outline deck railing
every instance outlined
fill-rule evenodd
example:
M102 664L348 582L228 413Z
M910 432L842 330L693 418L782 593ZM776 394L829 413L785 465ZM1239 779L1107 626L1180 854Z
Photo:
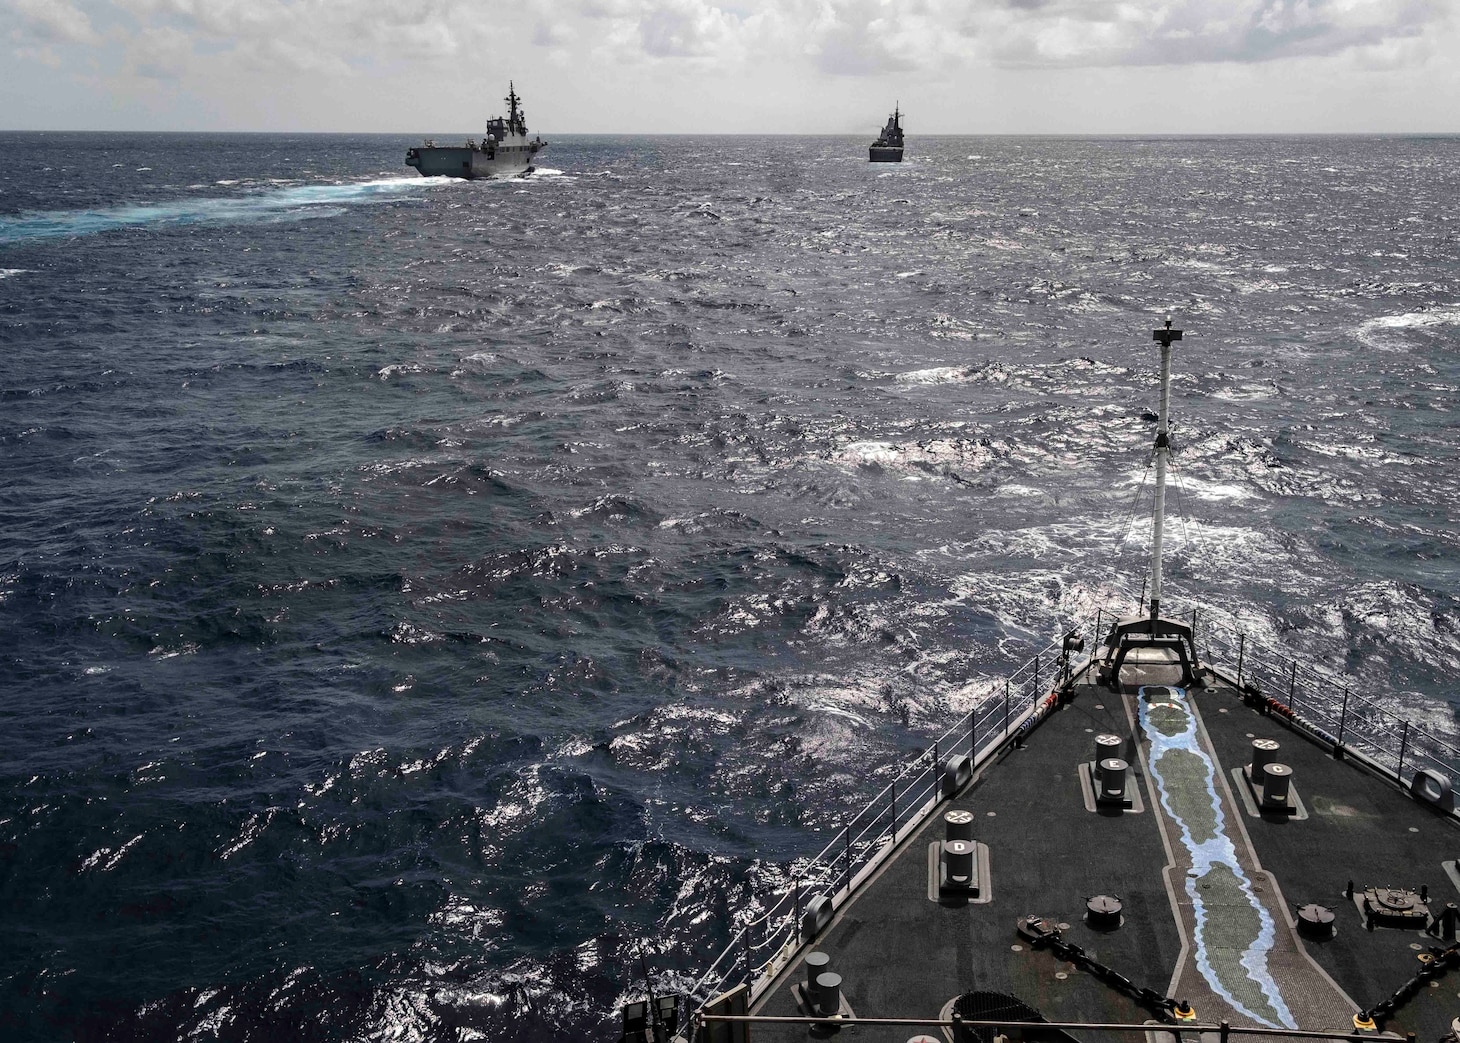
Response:
M714 997L741 984L749 984L752 1004L796 953L804 936L815 933L816 916L826 916L879 867L904 836L921 826L941 801L941 766L948 756L968 756L974 768L1035 725L1053 703L1063 667L1062 639L1056 639L1003 678L992 681L971 709L931 745L909 759L888 783L839 829L832 841L813 857L793 864L789 882L765 900L763 912L740 925L729 944L688 992L690 1013ZM1401 718L1338 677L1271 648L1258 649L1239 627L1201 619L1194 635L1203 666L1220 663L1224 674L1250 693L1255 689L1274 712L1317 739L1358 758L1409 788L1418 772L1431 771L1448 781L1460 779L1460 747L1430 729ZM1105 628L1117 615L1106 608L1082 623L1094 657L1099 655Z
M1451 782L1460 780L1460 746L1433 729L1406 719L1372 699L1355 680L1273 649L1256 647L1239 628L1219 623L1205 623L1197 630L1197 644L1205 662L1222 662L1226 671L1243 689L1254 689L1272 710L1317 739L1347 755L1355 755L1408 790L1419 773L1429 771Z
M844 823L830 842L817 855L793 865L790 881L780 893L770 896L762 913L742 925L724 950L689 992L691 1011L715 996L742 983L750 984L753 1000L795 954L803 936L803 922L819 910L840 907L845 896L870 875L908 832L919 827L941 800L942 765L946 758L968 756L972 768L1034 725L1063 665L1061 640L1052 642L1006 676L990 682L973 707L931 745L909 759L868 803Z
M1374 1037L1372 1032L1361 1034L1355 1030L1316 1031L1265 1026L1239 1026L1224 1021L1213 1024L1192 1021L1175 1024L1086 1022L1040 1022L1036 1023L1040 1032L1061 1031L1099 1032L1121 1035L1136 1035L1147 1040L1167 1034L1174 1043L1184 1036L1227 1043L1234 1037L1252 1036L1304 1040L1331 1040L1353 1043L1357 1039ZM805 1027L811 1029L833 1025L838 1029L860 1026L877 1027L898 1027L948 1032L955 1037L999 1038L1006 1030L1028 1028L1031 1022L928 1018L839 1018L834 1022L819 1018L782 1016L744 1016L715 1014L705 1017L705 1022L726 1025L764 1025L771 1028ZM1410 1031L1404 1038L1407 1043L1415 1043L1416 1034ZM1397 1035L1391 1034L1381 1038L1399 1040Z

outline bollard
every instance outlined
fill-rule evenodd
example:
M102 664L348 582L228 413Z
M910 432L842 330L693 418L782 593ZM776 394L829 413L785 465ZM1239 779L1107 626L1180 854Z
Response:
M974 818L973 813L965 810L953 810L944 814L945 830L945 839L949 841L973 841L973 826Z
M1286 807L1288 803L1289 784L1294 769L1284 764L1273 762L1266 765L1263 775L1263 785L1261 802L1263 807Z
M840 1008L842 979L840 975L829 971L817 976L815 986L815 997L814 1002L818 1013L824 1016L833 1016L837 1014Z
M1250 780L1254 787L1262 786L1265 765L1277 761L1281 745L1275 740L1264 738L1258 738L1251 741Z
M1100 761L1097 767L1098 773L1098 801L1124 801L1128 763L1124 760L1114 756Z

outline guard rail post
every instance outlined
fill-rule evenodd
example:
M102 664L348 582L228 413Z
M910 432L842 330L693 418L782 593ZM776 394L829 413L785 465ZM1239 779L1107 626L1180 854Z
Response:
M801 909L802 893L800 875L796 874L793 878L794 883L793 904L793 932L798 941L800 937Z
M1346 715L1348 706L1350 690L1345 686L1340 715L1336 746L1334 751L1336 756L1343 757L1343 745L1346 723Z

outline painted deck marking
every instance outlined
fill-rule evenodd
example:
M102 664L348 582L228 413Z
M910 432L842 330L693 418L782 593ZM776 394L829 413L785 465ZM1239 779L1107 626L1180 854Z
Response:
M1192 867L1184 882L1194 910L1196 966L1215 992L1240 1012L1265 1025L1298 1028L1269 969L1267 957L1276 936L1272 917L1256 896L1226 828L1226 820L1216 786L1214 764L1198 740L1196 723L1183 688L1148 686L1139 690L1137 701L1139 720L1150 742L1150 765L1161 795L1162 806L1177 825Z

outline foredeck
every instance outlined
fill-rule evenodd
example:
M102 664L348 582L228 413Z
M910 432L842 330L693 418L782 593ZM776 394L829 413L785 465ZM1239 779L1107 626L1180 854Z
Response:
M1050 1021L1141 1024L1162 1014L1017 933L1019 919L1038 915L1100 963L1154 993L1190 1002L1199 1023L1352 1033L1354 1013L1375 1008L1426 966L1418 958L1454 944L1409 925L1366 927L1362 892L1369 887L1422 891L1436 917L1460 897L1452 867L1460 846L1454 817L1410 795L1393 781L1295 731L1262 700L1245 699L1230 678L1211 674L1190 691L1140 687L1172 672L1140 674L1127 669L1122 693L1082 682L1022 742L1000 751L900 845L760 996L753 1015L800 1017L806 952L825 952L841 981L845 1010L858 1018L949 1018L953 999L973 991L1015 997ZM970 811L976 840L986 846L989 874L975 899L940 893L934 880L945 811ZM1379 1027L1434 1043L1460 1014L1460 975L1440 975L1387 1015ZM1241 773L1256 737L1277 740L1280 760L1292 768L1293 811L1263 814ZM1120 810L1090 804L1090 768L1098 734L1118 735L1136 798ZM1336 933L1321 941L1303 937L1296 928L1296 909L1311 902L1334 912ZM1098 894L1117 897L1124 908L1118 929L1098 931L1086 921L1087 901ZM905 1041L930 1028L863 1025L852 1030L860 1041ZM822 1028L757 1022L753 1040L803 1039Z

